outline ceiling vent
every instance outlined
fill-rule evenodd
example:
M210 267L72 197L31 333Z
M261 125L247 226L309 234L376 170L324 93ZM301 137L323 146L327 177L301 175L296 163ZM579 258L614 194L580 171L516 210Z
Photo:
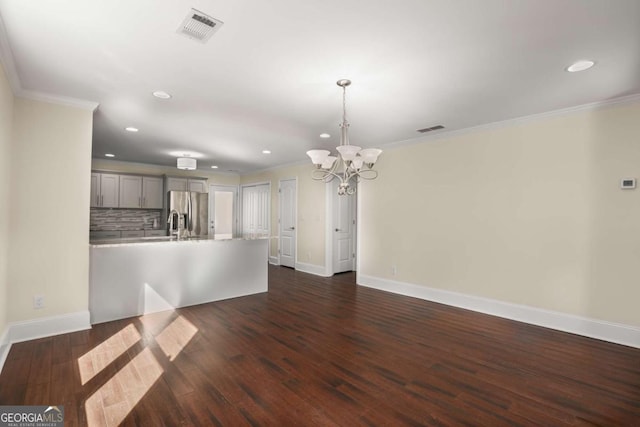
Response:
M191 10L179 27L177 33L184 35L192 39L205 43L223 24L223 22L201 12L195 9L191 9Z
M440 125L436 125L428 128L425 128L417 130L417 132L422 133L424 133L442 129L444 129L444 126Z

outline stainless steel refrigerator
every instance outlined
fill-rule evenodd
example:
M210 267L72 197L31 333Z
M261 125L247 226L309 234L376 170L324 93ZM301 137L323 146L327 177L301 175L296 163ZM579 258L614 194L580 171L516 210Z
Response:
M195 192L183 191L168 191L168 217L169 235L175 235L180 229L180 237L203 237L208 235L208 194ZM173 221L170 220L173 215Z

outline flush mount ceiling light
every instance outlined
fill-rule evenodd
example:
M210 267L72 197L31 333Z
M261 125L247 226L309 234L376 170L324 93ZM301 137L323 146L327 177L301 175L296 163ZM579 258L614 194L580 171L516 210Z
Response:
M211 168L213 169L217 169L220 168L216 165L212 165Z
M185 151L173 151L168 153L170 155L176 157L186 157L199 158L203 157L203 154L195 152Z
M590 60L581 60L574 63L568 67L567 66L566 71L571 72L578 72L587 70L591 68L595 65L595 62Z
M265 154L271 154L271 151L269 150L262 150L262 153Z
M331 135L327 133L323 133L318 136L321 138L326 139L331 137Z
M172 96L168 93L164 91L155 91L152 93L154 97L161 99L170 99Z
M178 158L177 159L177 168L183 170L196 170L197 166L197 162L195 158L187 157L180 157Z
M342 79L336 82L343 90L343 120L340 125L341 129L340 145L335 149L339 152L337 156L331 156L329 150L309 150L307 154L316 168L312 173L312 179L329 182L336 178L340 180L338 195L353 195L356 191L356 184L362 179L371 180L376 178L378 173L372 169L382 150L374 148L362 149L358 146L349 145L348 131L349 125L346 118L346 87L350 85L351 81L346 79Z
M129 132L137 132L140 130L137 128L133 127L129 126L131 127L126 127L125 130Z
M106 156L104 157L108 157L112 158L116 156L113 154L108 153L104 155Z

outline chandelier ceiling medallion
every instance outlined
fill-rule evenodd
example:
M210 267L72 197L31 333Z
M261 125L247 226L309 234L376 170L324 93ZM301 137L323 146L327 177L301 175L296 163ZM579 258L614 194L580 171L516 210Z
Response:
M357 184L361 179L372 180L378 176L378 172L372 169L382 150L375 148L362 149L361 147L350 145L348 134L349 124L346 118L346 87L350 85L351 81L347 79L337 80L337 85L343 88L343 119L340 125L341 129L340 145L335 148L338 152L337 156L332 156L329 150L309 150L307 154L316 168L312 173L312 179L330 182L335 178L340 180L338 195L351 195L356 192Z

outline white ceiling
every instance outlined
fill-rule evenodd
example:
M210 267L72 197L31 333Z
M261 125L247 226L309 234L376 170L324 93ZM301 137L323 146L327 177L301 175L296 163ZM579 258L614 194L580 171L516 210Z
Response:
M265 0L70 0L46 1L0 0L0 12L23 89L100 103L94 117L93 157L100 158L112 152L120 160L175 166L169 152L189 150L201 153L198 169L208 170L212 164L241 173L304 160L309 148L332 148L338 144L338 125L341 119L341 90L334 82L345 77L354 81L347 91L348 118L351 124L351 144L371 147L422 137L416 130L438 124L453 130L640 93L640 1L636 0L394 0L325 0L321 1ZM225 22L205 45L180 35L175 31L192 7ZM593 59L597 66L583 73L568 73L563 69L578 59ZM164 102L150 95L155 89L172 93L173 99ZM136 135L123 130L129 125L141 129ZM333 135L328 141L318 138L323 131ZM271 149L272 155L261 154L262 149Z

